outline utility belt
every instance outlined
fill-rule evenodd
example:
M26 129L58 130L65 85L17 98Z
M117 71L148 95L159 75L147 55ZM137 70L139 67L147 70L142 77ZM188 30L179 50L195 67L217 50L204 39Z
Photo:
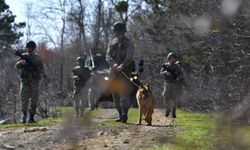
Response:
M31 80L40 80L41 78L41 76L36 72L30 72L22 71L20 77L22 78L20 79Z
M168 80L165 80L165 83L169 84L168 83L172 84L176 84L180 82L179 81L172 79Z
M82 82L84 81L75 81L74 84L75 87L80 88L85 86L86 82L87 81Z

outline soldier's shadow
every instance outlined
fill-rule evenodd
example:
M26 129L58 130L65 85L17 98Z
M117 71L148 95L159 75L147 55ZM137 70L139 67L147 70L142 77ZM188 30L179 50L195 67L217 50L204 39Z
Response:
M164 128L172 128L176 127L176 125L172 125L168 124L165 125L161 124L153 124L150 126L146 124L136 125L136 123L131 123L129 122L125 124L135 126L141 127L139 126L147 127L151 127Z

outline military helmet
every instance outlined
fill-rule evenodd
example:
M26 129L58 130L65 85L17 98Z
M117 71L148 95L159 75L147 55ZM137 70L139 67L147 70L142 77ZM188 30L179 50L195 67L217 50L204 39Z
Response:
M79 56L79 57L76 58L76 61L79 62L84 62L84 58Z
M177 57L175 53L171 52L167 55L167 59L168 61L171 57L175 57L173 58L177 59Z
M26 44L26 48L31 48L35 49L37 47L35 42L34 41L30 41Z
M120 22L117 22L113 25L112 30L115 32L126 32L127 31L126 26L125 24Z

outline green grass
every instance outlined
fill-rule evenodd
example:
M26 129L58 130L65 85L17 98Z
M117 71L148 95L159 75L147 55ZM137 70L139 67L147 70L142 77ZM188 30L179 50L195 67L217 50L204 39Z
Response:
M7 128L24 127L31 127L48 126L60 124L64 123L66 117L73 117L74 113L74 108L72 107L57 107L56 109L57 111L60 115L58 117L54 118L51 117L46 119L42 119L38 121L36 122L38 123L28 123L24 124L20 123L12 124L0 125L0 128ZM86 114L92 117L94 117L98 116L99 112L97 111L87 111Z
M241 142L241 146L250 147L250 126L243 126L237 127L230 124L225 124L222 122L218 127L218 123L216 119L210 115L206 114L190 112L182 111L178 110L177 114L177 118L174 123L177 127L183 130L177 134L176 138L172 139L167 143L163 145L158 145L149 149L156 150L208 150L215 149L215 144L217 143L220 145L226 145L226 149L231 148L229 147L235 146L239 148L237 144L233 145L231 140L232 138L232 134L235 131L240 134L241 141L236 139L237 143Z
M244 126L246 127L242 127L239 129L243 136L242 139L244 143L248 143L247 144L250 148L250 126Z
M154 150L209 150L214 149L215 142L220 144L223 142L224 146L225 145L231 146L230 140L232 139L232 135L237 128L237 131L241 136L240 142L247 147L250 147L250 126L236 126L228 125L221 123L218 127L218 123L215 118L208 114L198 113L177 110L177 117L174 122L174 124L176 127L181 129L181 131L177 133L176 137L171 139L165 143L161 143L161 145L156 145L149 149ZM15 127L38 126L47 126L59 124L62 124L67 117L73 117L74 111L73 107L58 107L57 109L62 115L57 118L51 118L39 120L37 124L22 124L20 123L16 124L4 125L0 125L0 127L9 128ZM138 118L138 109L134 108L130 108L128 116L128 123L135 124ZM112 120L108 120L95 124L102 126L118 126L125 125L119 122L115 122ZM85 114L91 117L97 117L100 113L99 109L98 111L89 111ZM223 122L222 120L218 122Z
M178 110L177 113L177 119L175 119L174 123L179 129L180 127L182 131L179 132L175 138L170 140L169 143L160 146L156 146L150 149L155 150L211 150L214 142L214 136L213 138L212 132L215 128L215 119L210 116L206 114L190 112L182 111Z
M136 124L135 123L137 122L138 118L138 109L136 108L130 108L128 114L128 123ZM124 124L120 122L116 122L113 120L106 120L108 121L104 121L97 124L99 125L106 126L117 126L124 125Z
M184 130L184 131L179 134L178 135L173 143L171 143L168 147L168 149L183 150L211 150L215 139L213 135L212 136L212 132L215 128L215 119L210 116L210 115L199 113L188 112L182 111L177 111L178 117L175 122L176 125Z
M8 128L23 127L33 127L38 126L36 127L43 126L49 126L63 123L64 121L63 117L60 117L56 118L55 119L53 118L43 119L36 122L38 123L29 123L21 124L23 123L10 124L6 124L0 125L0 128Z

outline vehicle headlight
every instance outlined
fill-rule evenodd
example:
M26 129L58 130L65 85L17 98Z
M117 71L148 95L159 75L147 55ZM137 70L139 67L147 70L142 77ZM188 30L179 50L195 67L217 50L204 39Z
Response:
M109 77L104 77L105 82L106 81L109 80Z
M136 80L138 79L138 76L134 76L133 79Z
M133 81L133 78L130 78L131 81Z

